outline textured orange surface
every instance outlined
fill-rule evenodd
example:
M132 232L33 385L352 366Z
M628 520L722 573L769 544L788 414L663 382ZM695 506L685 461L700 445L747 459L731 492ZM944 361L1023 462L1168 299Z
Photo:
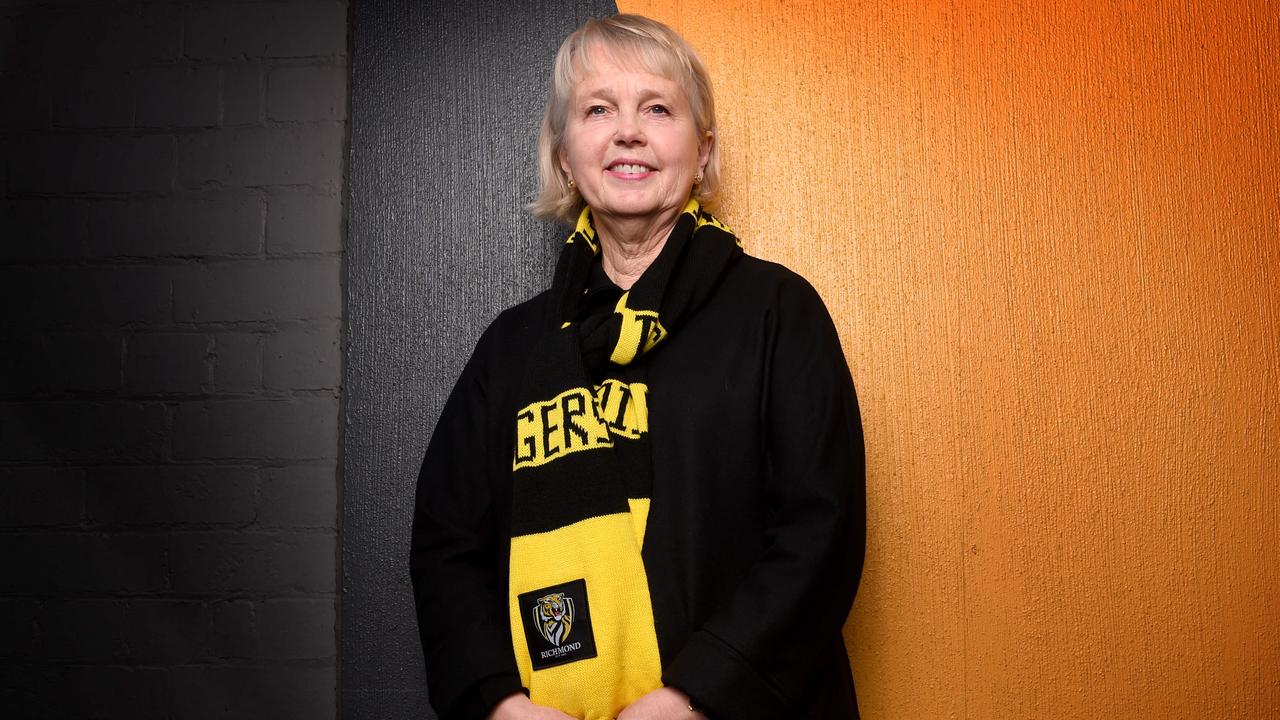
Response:
M755 254L785 263L814 282L836 317L861 397L868 445L869 550L863 583L846 631L863 713L869 718L1268 718L1280 716L1280 178L1280 6L1271 2L729 2L722 0L656 0L618 5L669 22L700 50L718 87L727 180L720 214Z

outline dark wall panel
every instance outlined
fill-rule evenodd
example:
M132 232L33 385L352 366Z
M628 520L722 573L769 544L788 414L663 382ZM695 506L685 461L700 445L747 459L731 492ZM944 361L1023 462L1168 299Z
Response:
M348 261L347 425L345 439L341 680L344 718L429 718L407 568L408 541L416 470L448 391L484 327L502 309L536 293L547 284L563 229L533 218L521 208L535 193L534 149L552 57L562 39L587 17L616 13L615 3L582 1L538 4L494 1L443 3L388 1L359 3L354 11Z
M0 718L127 718L131 720L333 720L337 715L338 470L340 443L344 165L348 88L348 6L346 0L288 0L268 3L126 0L0 1L0 569Z

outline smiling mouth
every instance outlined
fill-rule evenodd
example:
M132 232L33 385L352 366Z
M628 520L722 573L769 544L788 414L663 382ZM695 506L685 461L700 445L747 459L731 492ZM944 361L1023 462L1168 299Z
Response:
M633 163L616 163L605 168L611 173L622 175L641 175L653 172L654 169L646 165Z

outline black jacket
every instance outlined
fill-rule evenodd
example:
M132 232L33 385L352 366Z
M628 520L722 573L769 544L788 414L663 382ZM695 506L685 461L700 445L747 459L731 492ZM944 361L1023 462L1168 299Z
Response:
M850 609L862 567L865 539L864 455L857 401L836 330L818 294L805 280L780 265L745 256L731 266L710 300L646 359L653 469L652 500L643 548L665 683L682 689L714 720L846 720L858 716L841 627ZM541 331L547 292L502 313L483 334L446 404L421 466L412 539L411 570L431 701L443 720L482 718L499 699L522 688L513 656L507 607L508 524L517 390L524 362ZM610 311L620 292L596 265L583 306L586 314Z

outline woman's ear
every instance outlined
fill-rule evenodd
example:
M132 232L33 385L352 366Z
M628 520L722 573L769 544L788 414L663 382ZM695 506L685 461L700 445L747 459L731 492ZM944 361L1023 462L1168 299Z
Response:
M708 129L699 143L699 170L705 173L705 167L708 161L710 152L715 140L714 133Z
M562 146L558 149L557 154L560 166L567 177L571 177L571 173L566 153L562 144Z

